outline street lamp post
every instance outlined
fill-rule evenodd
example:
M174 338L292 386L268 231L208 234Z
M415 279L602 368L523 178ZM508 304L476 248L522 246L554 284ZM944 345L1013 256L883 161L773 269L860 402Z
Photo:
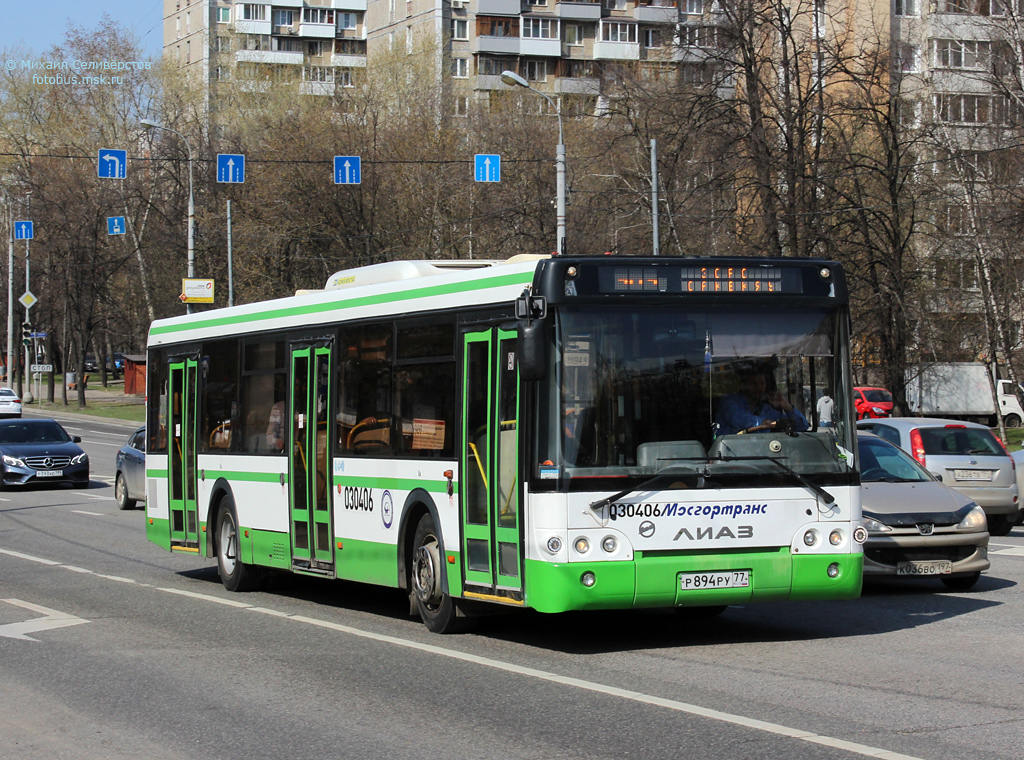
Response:
M195 275L194 232L194 216L195 218L193 183L193 160L191 148L189 142L185 136L177 131L148 118L144 118L139 121L144 128L162 129L178 136L185 144L188 158L189 180L189 191L187 233L187 278L192 279ZM192 313L191 304L186 304L186 313Z
M556 209L557 253L563 256L566 252L566 158L560 104L545 93L534 88L523 78L514 72L507 70L502 72L500 76L503 83L510 86L517 86L526 88L546 99L555 108L558 121L558 144L556 148Z

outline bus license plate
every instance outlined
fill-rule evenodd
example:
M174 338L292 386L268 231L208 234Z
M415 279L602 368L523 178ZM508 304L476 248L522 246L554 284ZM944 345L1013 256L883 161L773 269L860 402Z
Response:
M959 481L991 481L992 477L992 470L966 470L958 469L954 471L954 478Z
M63 470L42 470L35 473L37 478L38 477L42 478L47 477L63 477Z
M900 576L912 576L931 575L948 574L952 572L952 563L948 560L932 560L930 561L907 561L897 563L896 574Z
M736 588L749 587L749 570L738 570L734 571L695 573L680 573L679 577L681 590L715 589L726 588Z

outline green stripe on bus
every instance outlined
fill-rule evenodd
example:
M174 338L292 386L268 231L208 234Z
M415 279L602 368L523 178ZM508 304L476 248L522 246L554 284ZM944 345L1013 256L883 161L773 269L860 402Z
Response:
M146 472L146 477L151 478L166 478L168 474L168 470L164 469L148 469Z
M231 481L260 482L264 482L281 483L281 473L255 472L228 471L214 470L206 470L205 472L207 479L224 478ZM285 482L287 482L287 474L285 474Z
M498 276L477 282L457 283L413 289L405 292L392 292L358 298L342 299L330 302L278 308L251 314L217 317L180 324L163 325L151 328L150 335L159 335L198 329L205 329L250 323L288 317L317 315L355 308L433 297L463 293L528 283L532 281L534 275L532 271Z
M382 477L355 477L336 474L332 481L334 485L363 488L385 488L400 491L411 491L417 488L421 488L431 493L447 493L448 484L447 480L434 481L404 478ZM458 483L452 482L453 494L458 493Z

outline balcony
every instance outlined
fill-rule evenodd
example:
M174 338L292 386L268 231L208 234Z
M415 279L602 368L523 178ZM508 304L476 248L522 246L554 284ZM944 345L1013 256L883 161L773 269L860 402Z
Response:
M348 11L365 12L367 9L367 0L332 0L330 7L337 10Z
M324 38L333 39L336 35L336 29L334 24L325 24L301 22L299 25L299 32L300 36L312 38Z
M525 38L520 39L520 55L536 57L561 57L561 43L559 39Z
M577 2L558 2L555 7L555 15L561 18L571 20L596 21L601 18L601 2L586 2L581 0Z
M472 52L477 53L488 53L510 55L520 55L520 45L521 39L517 36L513 37L477 36L473 42L473 47Z
M620 42L595 41L593 45L593 59L620 60L639 60L640 56L640 48L639 43Z
M594 95L600 94L600 80L596 78L566 77L559 77L554 80L554 92L558 94L571 94Z
M367 64L367 55L345 54L333 53L331 60L331 65L336 67L351 68L365 68Z
M273 7L290 8L303 8L303 0L273 0Z
M239 34L268 35L272 34L272 24L268 17L268 20L260 21L236 20L234 27L234 31Z
M278 51L242 50L236 52L236 62L260 63L275 64L294 64L301 65L303 62L303 52Z
M299 90L302 95L310 95L329 96L334 94L336 85L332 82L304 81L299 83Z
M638 22L663 24L673 24L679 20L679 12L675 0L654 0L648 4L638 5L633 8L633 16Z
M518 16L521 11L521 0L477 0L477 4L476 15Z

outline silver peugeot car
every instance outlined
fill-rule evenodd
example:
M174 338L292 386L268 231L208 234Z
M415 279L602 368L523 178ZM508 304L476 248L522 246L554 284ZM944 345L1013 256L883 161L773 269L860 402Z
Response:
M908 578L937 578L949 589L964 590L973 587L990 564L988 557L989 535L984 511L972 499L944 485L905 452L887 441L862 431L858 436L858 448L861 466L863 523L869 534L864 546L864 574L866 579L875 576L892 576Z
M1014 460L989 428L980 424L955 420L914 417L891 417L893 418L861 420L856 424L859 430L870 432L900 447L945 484L959 491L982 507L986 513L989 533L998 536L1007 536L1016 522L1020 508Z

